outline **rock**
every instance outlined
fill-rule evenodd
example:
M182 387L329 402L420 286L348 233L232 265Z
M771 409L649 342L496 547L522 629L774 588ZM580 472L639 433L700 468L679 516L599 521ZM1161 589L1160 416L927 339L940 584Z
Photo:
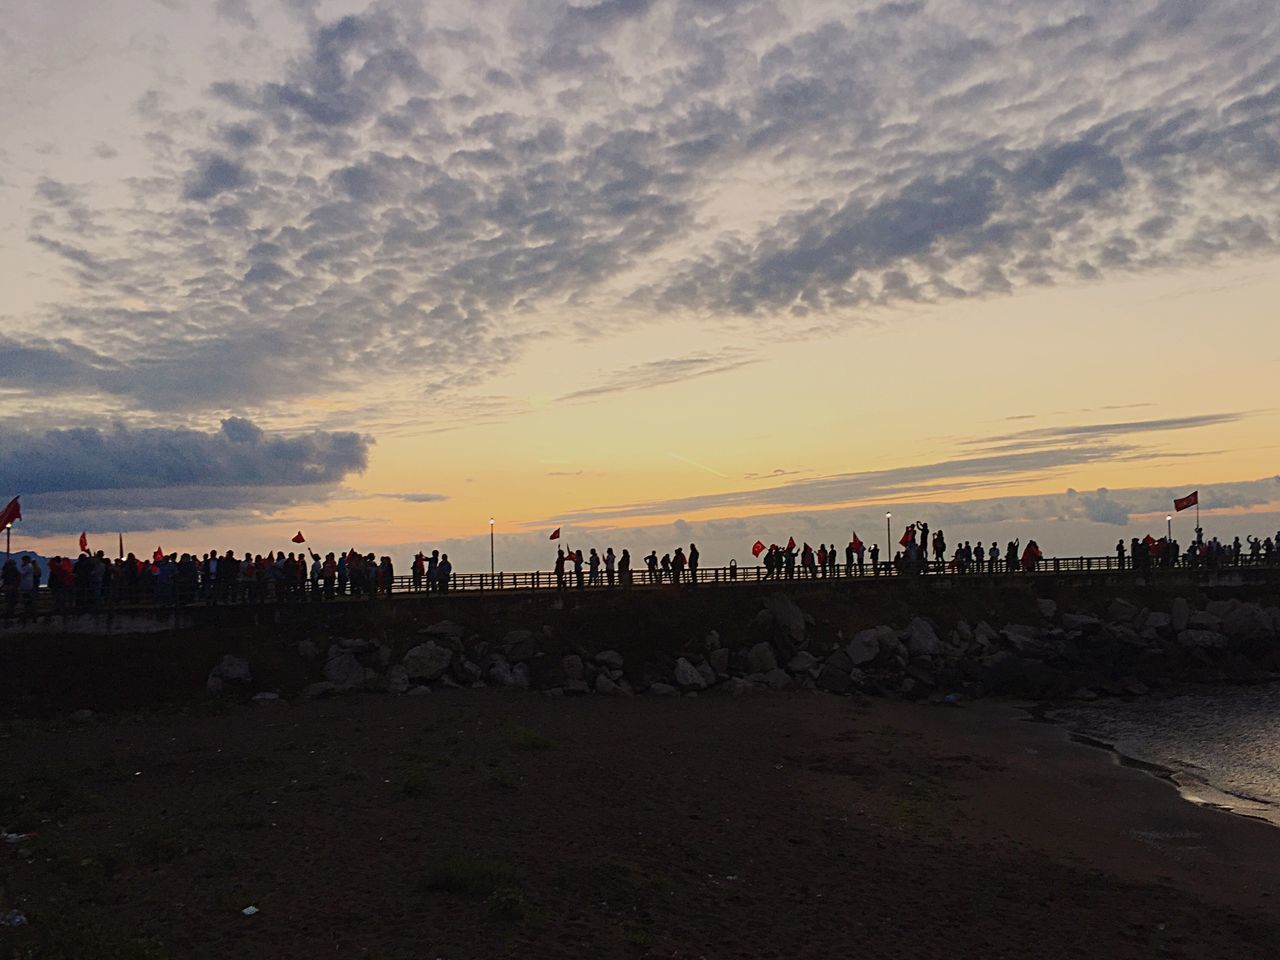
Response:
M903 639L909 652L913 657L924 656L937 656L943 653L943 646L932 625L922 618L916 617L911 620L906 629Z
M353 653L341 653L327 660L323 670L323 675L325 679L341 690L351 690L363 687L366 679L365 669Z
M747 653L747 661L750 672L763 674L777 667L776 655L773 648L768 642L760 642L753 646Z
M1057 603L1051 599L1041 598L1036 601L1038 610L1043 619L1047 620L1051 620L1055 617L1057 610Z
M445 620L428 625L423 632L428 635L455 640L460 640L465 636L466 630L462 625L450 620Z
M708 634L704 640L704 649L709 652L721 648L722 644L719 632L713 629Z
M211 674L207 677L206 684L206 692L211 695L217 695L222 693L224 688L224 682L218 677Z
M966 644L974 641L974 632L972 627L964 620L960 620L956 622L955 631L959 639Z
M855 665L846 653L842 650L838 649L827 658L826 665L846 673L851 673Z
M251 670L247 661L242 658L228 654L223 656L220 662L211 669L209 676L229 683L246 683L252 680Z
M829 692L840 694L848 692L852 685L851 674L829 664L824 665L815 680L815 686L819 689Z
M1178 597L1173 600L1171 608L1171 625L1173 630L1178 633L1188 629L1192 609L1188 600L1182 597Z
M1216 632L1220 631L1222 627L1222 621L1218 616L1207 611L1193 611L1188 618L1187 630L1206 630Z
M676 660L674 671L675 684L682 689L704 689L707 685L706 681L701 674L687 659L682 657Z
M302 696L307 699L316 699L334 695L342 691L334 683L323 681L307 685L302 691Z
M1179 644L1186 649L1198 649L1225 648L1229 642L1227 637L1215 631L1196 629L1189 629L1180 632L1177 637Z
M281 697L278 693L270 692L261 692L256 694L252 698L253 702L265 705L269 704L282 703Z
M297 652L300 657L304 659L311 660L317 659L320 655L320 650L317 644L307 638L297 643Z
M452 662L452 670L455 677L460 683L474 685L482 681L484 676L482 668L477 664L470 660L460 656L455 656Z
M1223 617L1222 631L1232 639L1247 642L1268 642L1274 640L1275 632L1270 616L1258 603L1240 603Z
M403 694L410 688L410 681L406 669L401 665L393 665L388 670L386 677L387 688L389 692L397 694Z
M341 651L356 654L366 653L374 650L378 647L375 642L370 640L357 638L341 638L337 641L337 645Z
M411 687L407 692L407 695L412 696L416 696L429 694L432 692L429 687L421 685Z
M1205 612L1222 620L1224 620L1237 609L1240 603L1237 599L1233 598L1226 600L1217 600L1209 601L1206 605Z
M806 673L814 669L818 666L819 662L816 657L806 651L801 651L791 658L786 665L786 669L793 673Z
M595 662L606 668L613 669L621 669L624 665L624 659L621 653L615 650L605 650L595 655Z
M564 686L561 688L564 695L584 695L589 693L591 689L584 680L573 680L565 682Z
M784 670L779 667L765 673L764 680L765 684L771 689L776 690L780 690L785 689L791 686L793 682L791 676Z
M922 686L929 688L936 686L936 677L927 660L913 660L907 667L907 676L914 680Z
M495 656L489 665L486 674L490 682L496 685L504 687L512 687L517 685L513 668L501 656Z
M992 694L1037 697L1045 697L1057 695L1064 691L1064 679L1062 675L1038 660L1025 659L1010 651L999 651L981 662L978 668L978 679L985 691Z
M791 641L796 650L804 644L806 621L804 613L790 597L781 593L774 593L764 600L765 609L771 613L778 628L782 635Z
M675 686L664 683L654 683L649 686L648 691L656 695L672 695L678 692Z
M1102 621L1098 618L1090 615L1075 613L1064 613L1062 617L1062 625L1065 630L1072 631L1078 631L1082 633L1096 633L1101 629Z
M431 681L440 678L448 668L453 658L453 651L431 640L410 649L404 657L403 664L410 679L417 681Z
M1130 624L1141 611L1134 604L1119 598L1112 600L1107 609L1107 616L1110 621Z
M697 665L697 670L703 678L707 686L714 686L717 682L719 678L716 672L709 662L704 660Z
M739 677L731 677L718 689L733 695L740 695L755 693L755 687L751 682Z
M858 665L871 662L877 658L881 651L880 628L872 628L855 633L845 651L852 665Z
M596 676L594 687L596 693L602 695L620 695L622 692L620 687L604 673L601 673Z
M1043 659L1051 658L1058 653L1057 646L1048 640L1040 628L1022 624L1009 624L1004 629L1003 633L1009 645L1022 656Z
M1168 614L1156 611L1148 613L1145 619L1143 628L1144 632L1149 631L1159 634L1170 630L1172 625L1172 617Z
M537 690L546 690L562 687L565 681L562 658L540 653L527 663L529 675L530 688Z
M542 642L535 634L528 630L519 629L510 631L505 635L501 644L509 661L513 663L531 660L539 651Z
M727 648L721 647L710 652L708 656L708 662L718 677L728 675L729 667L731 653Z
M980 621L974 631L974 638L981 646L989 646L995 643L999 638L999 634L990 624L985 621Z
M585 666L581 657L575 654L562 656L562 667L563 675L567 683L576 683L585 680Z
M527 663L516 663L511 666L511 672L514 686L518 689L530 689L531 685L531 678L529 669Z

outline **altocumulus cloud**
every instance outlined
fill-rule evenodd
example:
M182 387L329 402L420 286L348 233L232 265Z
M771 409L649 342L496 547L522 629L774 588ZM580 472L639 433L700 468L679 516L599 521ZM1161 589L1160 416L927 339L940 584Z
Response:
M294 4L309 38L266 77L222 76L209 85L199 110L167 112L162 96L144 98L138 110L155 159L124 208L95 206L93 190L44 180L31 199L30 244L68 272L75 293L24 329L58 328L59 338L0 342L0 370L13 350L47 373L7 381L16 390L106 395L149 410L272 403L310 392L343 390L382 375L413 375L425 391L443 394L493 378L557 317L642 319L674 312L707 323L780 324L799 314L840 316L899 302L1003 295L1019 288L1196 264L1275 248L1280 229L1280 28L1272 0L992 3L981 0L793 5L763 0L710 4L693 0L513 5L503 14L471 5L375 3L353 15L324 21L313 4ZM221 0L221 27L237 39L258 20L249 2ZM622 371L640 388L679 369Z
M333 495L347 476L364 471L372 438L357 433L316 431L294 435L271 434L245 418L225 418L217 431L159 428L132 429L120 424L105 430L84 428L37 431L0 430L0 489L23 493L27 526L33 533L56 532L80 527L134 529L189 526L249 516L297 504L321 501Z

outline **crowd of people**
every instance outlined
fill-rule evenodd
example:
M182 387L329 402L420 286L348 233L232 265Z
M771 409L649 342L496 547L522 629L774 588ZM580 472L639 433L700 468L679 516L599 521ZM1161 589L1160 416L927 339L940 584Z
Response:
M265 555L212 550L199 556L190 553L112 558L86 551L77 558L55 556L48 561L47 585L40 565L29 555L7 559L0 568L0 597L5 615L12 617L20 606L29 613L42 593L48 594L55 612L90 611L119 605L154 604L297 602L389 596L397 583L392 558L352 550L342 553L272 551ZM949 548L944 532L921 521L908 525L889 559L876 542L867 547L855 533L843 548L823 542L816 548L789 539L786 545L755 543L751 551L763 568L763 580L779 580L950 573L975 574L1034 572L1044 558L1037 541L1010 540L1005 544L963 541ZM1205 538L1198 528L1195 540L1185 549L1171 537L1118 540L1113 567L1137 572L1174 567L1222 567L1280 561L1280 536L1235 538L1229 543ZM559 547L553 564L556 588L632 587L636 582L630 551L609 546L602 550ZM642 558L642 583L698 586L700 555L695 542L660 555L654 550ZM414 592L447 593L457 581L447 552L415 553L406 587ZM725 575L730 582L738 579L738 563L730 559Z

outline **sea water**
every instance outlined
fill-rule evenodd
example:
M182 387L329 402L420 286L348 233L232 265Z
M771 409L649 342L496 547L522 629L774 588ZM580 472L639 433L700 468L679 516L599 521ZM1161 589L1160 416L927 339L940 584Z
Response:
M1073 733L1111 746L1121 756L1163 768L1187 799L1266 819L1280 826L1280 682L1256 686L1209 687L1169 696L1156 696L1128 701L1106 700L1049 710L1046 717L1066 725Z

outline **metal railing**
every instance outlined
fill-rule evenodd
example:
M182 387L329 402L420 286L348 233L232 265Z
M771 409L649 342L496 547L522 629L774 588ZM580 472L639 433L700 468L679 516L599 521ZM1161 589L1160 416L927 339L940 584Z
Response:
M1189 563L1185 557L1170 565L1155 561L1135 567L1131 559L1114 556L1044 557L1031 567L1000 560L962 566L948 560L900 564L886 562L806 568L799 564L771 571L762 566L687 568L679 574L646 568L610 574L601 567L595 574L585 567L580 577L571 567L560 577L553 571L453 573L445 585L411 575L394 576L388 592L384 583L373 593L346 583L344 591L327 591L323 582L269 580L203 584L197 579L163 581L153 576L127 586L114 580L104 587L69 585L60 589L42 586L33 597L0 595L0 618L24 614L98 612L138 607L159 608L223 604L351 602L392 597L599 592L613 590L652 590L752 584L848 584L913 580L927 582L974 582L1016 578L1107 575L1159 576L1177 572L1209 574L1263 568L1280 570L1280 557L1226 557L1214 562Z

